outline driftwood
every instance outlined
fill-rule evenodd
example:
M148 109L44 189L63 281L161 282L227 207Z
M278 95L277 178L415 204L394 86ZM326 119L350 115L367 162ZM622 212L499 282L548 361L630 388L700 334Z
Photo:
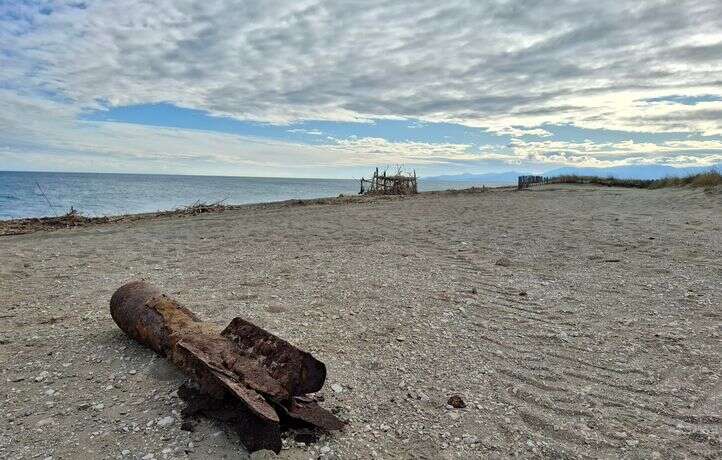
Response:
M119 327L130 337L168 358L191 378L196 388L196 395L186 387L183 392L190 405L189 413L214 412L219 418L234 423L245 446L251 451L267 449L279 452L281 448L281 425L313 426L326 430L338 430L344 423L304 394L321 390L326 376L325 365L310 354L295 347L284 340L238 317L233 319L227 327L222 329L214 324L203 321L192 312L147 283L136 281L124 285L113 294L110 303L111 316Z
M417 180L415 170L412 175L404 174L400 168L395 175L387 175L386 170L380 175L377 167L370 181L362 177L360 181L360 190L359 194L368 195L408 195L418 193Z

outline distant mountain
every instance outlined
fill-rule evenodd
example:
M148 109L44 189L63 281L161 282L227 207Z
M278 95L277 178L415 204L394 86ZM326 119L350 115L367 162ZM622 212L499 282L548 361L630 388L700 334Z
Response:
M454 175L446 175L427 177L422 178L422 180L426 180L450 182L468 182L491 183L516 183L518 176L531 174L527 172L507 171L508 172L478 174L466 173Z
M622 179L658 179L666 177L683 176L694 174L714 169L722 172L722 163L713 166L701 167L687 167L679 168L667 165L634 165L604 168L590 168L562 167L546 171L542 175L549 177L564 175L576 175L610 177ZM516 182L519 175L535 174L530 172L508 171L507 172L475 174L469 173L428 177L422 178L426 180L434 180L450 182L510 183Z

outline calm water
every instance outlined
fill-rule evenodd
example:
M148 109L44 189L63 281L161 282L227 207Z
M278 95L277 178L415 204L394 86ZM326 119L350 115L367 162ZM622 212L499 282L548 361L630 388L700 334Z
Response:
M343 193L348 195L358 193L358 182L354 180L197 176L73 173L0 172L0 219L62 215L72 207L87 216L97 216L149 212L172 209L193 204L197 201L209 203L224 200L224 204L240 204L336 196ZM421 180L418 187L422 190L442 190L450 188L465 188L475 184L466 182L458 183Z

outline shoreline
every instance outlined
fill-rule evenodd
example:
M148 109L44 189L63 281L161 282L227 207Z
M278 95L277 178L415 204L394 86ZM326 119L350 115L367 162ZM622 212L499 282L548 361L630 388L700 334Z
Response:
M36 232L117 223L133 222L158 218L176 218L193 216L202 214L251 209L270 209L297 206L320 205L334 205L394 200L411 198L415 196L429 196L441 194L478 193L490 191L516 190L516 186L485 186L460 189L454 189L427 191L420 192L414 195L342 195L335 197L325 197L302 199L292 199L276 201L227 205L220 203L201 203L169 210L161 210L153 212L135 213L90 217L77 213L70 212L60 216L47 216L0 220L0 237L27 234Z

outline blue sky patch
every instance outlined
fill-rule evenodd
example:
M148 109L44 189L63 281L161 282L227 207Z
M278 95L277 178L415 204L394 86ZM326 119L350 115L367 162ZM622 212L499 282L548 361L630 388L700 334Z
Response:
M722 101L722 97L714 95L688 96L676 95L668 96L646 99L643 101L648 102L671 102L680 104L685 105L695 105L702 102L707 102Z
M478 145L507 145L512 138L507 135L497 135L482 129L447 123L428 123L415 120L398 120L376 119L370 123L356 122L309 121L284 125L277 125L239 120L227 117L214 116L205 111L179 107L168 103L157 103L117 107L85 114L82 119L88 121L133 123L152 126L202 130L308 143L312 144L329 143L329 138L340 139L371 137L381 138L394 142L452 143Z
M201 130L311 144L326 144L336 139L364 138L368 137L381 138L391 142L415 142L439 144L467 144L475 146L490 145L504 146L510 143L512 136L495 134L483 129L448 123L430 123L417 120L399 120L377 119L370 123L352 122L310 121L285 125L278 125L248 121L243 121L228 117L214 116L205 111L180 107L167 103L157 103L115 107L87 113L80 118L85 121L130 123L151 126ZM683 138L703 139L703 136L680 132L660 133L650 133L581 128L571 125L557 125L545 124L540 127L551 133L549 137L530 135L518 136L523 140L557 140L571 142L591 141L597 143L621 142L632 139L636 142L661 142Z

